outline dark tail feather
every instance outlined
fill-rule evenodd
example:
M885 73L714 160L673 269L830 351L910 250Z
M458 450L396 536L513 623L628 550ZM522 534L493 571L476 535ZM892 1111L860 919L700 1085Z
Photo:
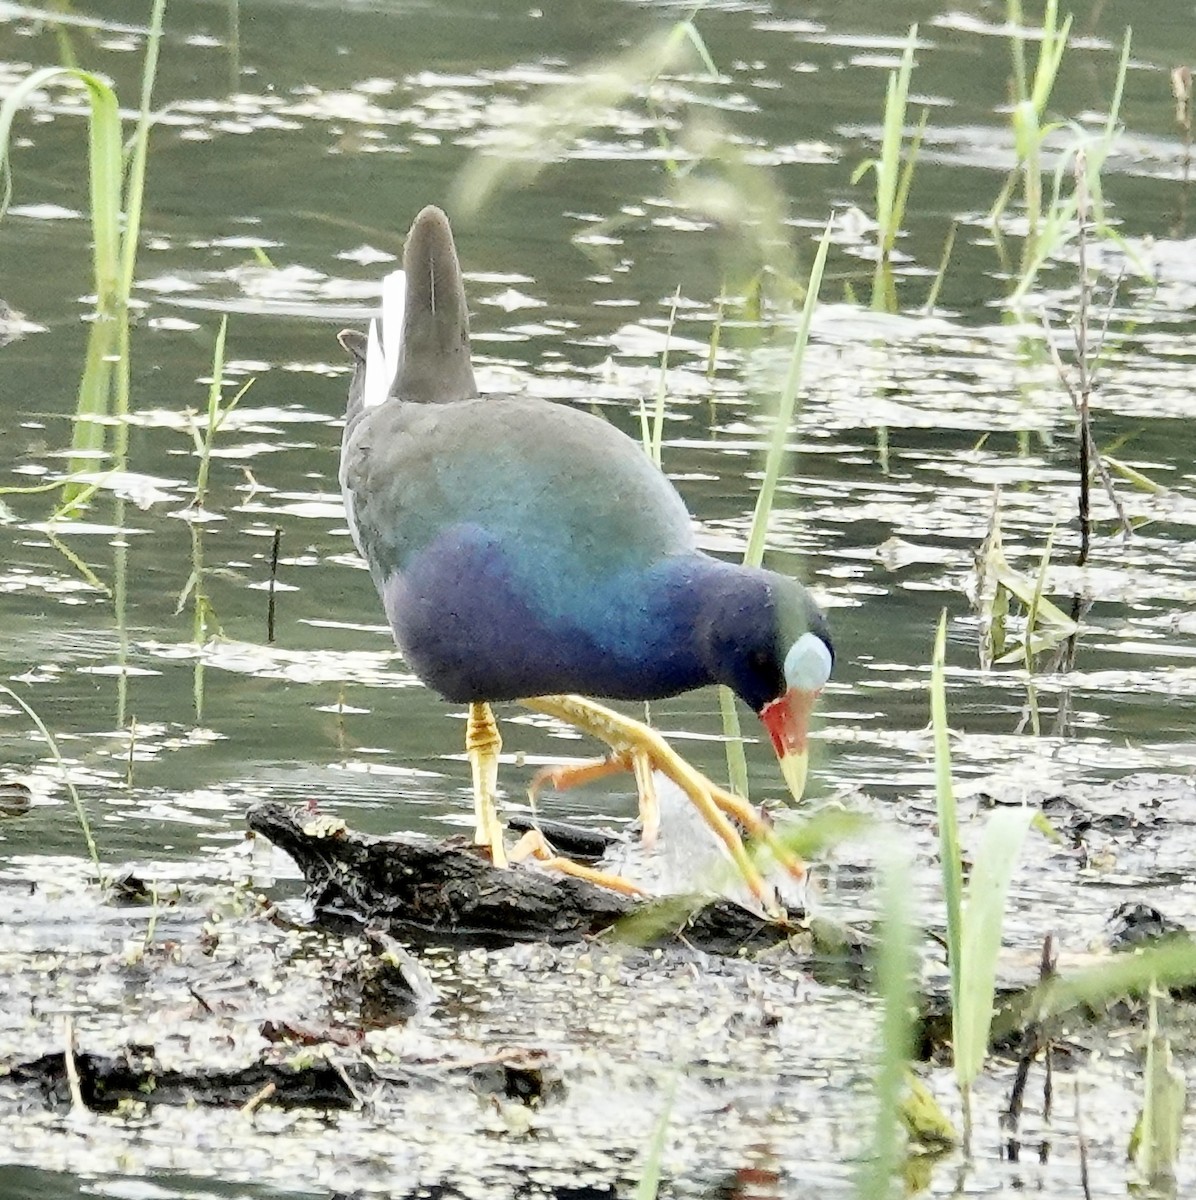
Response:
M453 402L478 395L471 365L467 302L452 232L445 213L433 206L427 206L417 216L407 237L403 263L406 276L406 299L398 371L390 394L406 401L429 403Z

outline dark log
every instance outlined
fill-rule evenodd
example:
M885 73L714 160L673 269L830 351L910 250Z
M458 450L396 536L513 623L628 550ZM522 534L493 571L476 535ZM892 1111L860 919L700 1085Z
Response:
M255 805L247 815L248 826L293 857L307 882L308 895L321 919L384 927L396 936L422 942L494 945L523 941L570 942L607 932L617 937L616 923L635 916L638 939L653 943L682 942L708 952L728 954L779 943L801 930L789 921L769 921L730 901L700 897L669 898L666 913L656 920L653 902L634 899L572 877L521 867L498 871L465 839L436 840L417 837L378 838L352 831L339 822L271 802Z
M559 1066L547 1052L525 1049L505 1049L491 1055L464 1059L451 1058L386 1070L346 1053L334 1063L317 1056L304 1063L261 1059L236 1069L216 1069L201 1067L179 1070L163 1068L151 1047L129 1047L117 1056L81 1051L73 1052L73 1068L82 1105L92 1112L113 1112L129 1102L158 1105L253 1108L261 1106L289 1109L342 1110L359 1107L366 1097L419 1085L426 1089L458 1076L480 1096L503 1098L538 1107L565 1094L565 1086ZM13 1082L38 1089L49 1108L64 1111L73 1105L71 1081L64 1052L51 1052L33 1060L12 1065L7 1074Z
M164 1069L152 1056L129 1052L120 1057L82 1052L73 1054L81 1100L90 1111L114 1112L122 1102L136 1101L148 1104L243 1106L260 1097L272 1106L287 1108L348 1109L359 1102L347 1071L319 1060L303 1066L257 1062L238 1070L198 1069L186 1072ZM62 1109L70 1106L71 1097L64 1053L58 1051L10 1068L13 1081L39 1086L49 1106ZM358 1084L368 1085L373 1079L366 1067L354 1064Z

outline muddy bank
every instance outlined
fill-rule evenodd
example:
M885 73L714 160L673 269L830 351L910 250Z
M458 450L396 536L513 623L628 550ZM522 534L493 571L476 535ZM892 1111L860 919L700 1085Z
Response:
M304 926L294 902L281 911L250 887L160 888L154 905L115 903L82 882L2 887L9 918L0 929L0 1112L13 1132L9 1161L106 1174L135 1159L143 1171L213 1172L227 1179L395 1196L438 1186L466 1194L552 1194L566 1186L624 1191L636 1180L649 1128L668 1103L682 1133L666 1166L686 1195L714 1188L743 1168L812 1135L839 1138L851 1130L865 1079L852 1053L871 1025L866 1001L839 997L813 981L785 947L761 959L715 957L682 947L664 951L594 943L514 945L499 949L423 948L417 959L436 996L384 1011L374 982L387 946ZM74 1086L67 1071L67 1044L74 1044Z
M664 1196L737 1195L745 1178L767 1178L775 1196L850 1196L853 1160L866 1143L876 1015L860 974L830 980L808 941L796 937L733 955L706 953L684 938L652 949L594 936L555 945L539 941L471 946L425 934L417 947L395 938L394 929L346 932L343 905L333 928L317 926L295 883L268 879L240 852L226 856L224 882L155 884L143 869L104 892L77 871L58 878L0 882L6 920L0 927L0 1113L12 1134L10 1162L100 1174L181 1172L318 1196L630 1195L655 1123L667 1114ZM1072 1095L1080 1087L1090 1158L1120 1165L1135 1103L1140 1013L1125 1005L1054 1024L1056 1109L1050 1124L1041 1119L1042 1064L1029 1064L1026 1112L1015 1138L1002 1125L1024 1044L1005 1046L986 1071L977 1094L978 1139L1003 1151L976 1164L974 1179L1011 1178L1010 1145L1025 1146L1027 1180L1073 1195L1079 1175ZM949 1107L953 1092L938 1043L924 1077ZM1037 964L1014 959L1007 974L1031 982ZM1173 1012L1176 1027L1193 1025L1190 1005ZM1176 1038L1181 1063L1192 1058L1186 1037ZM1130 923L1156 929L1154 918L1138 913ZM1076 964L1065 946L1061 970Z

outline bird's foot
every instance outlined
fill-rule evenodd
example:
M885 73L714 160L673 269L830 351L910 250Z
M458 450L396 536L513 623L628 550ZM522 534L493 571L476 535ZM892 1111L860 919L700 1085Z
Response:
M476 823L474 843L489 849L494 867L502 869L508 865L502 826L498 817L496 803L498 760L502 742L492 711L488 704L475 702L469 705L466 739L466 751L471 767Z
M749 803L717 786L680 757L656 730L585 698L567 695L538 697L522 702L530 708L552 715L608 743L613 753L599 763L580 764L577 768L563 767L537 777L541 784L551 781L557 787L588 781L617 770L631 769L635 773L641 801L641 814L649 810L644 826L654 832L659 822L651 776L654 769L679 786L725 847L741 877L765 911L776 915L780 908L773 889L767 884L729 817L740 823L752 837L763 843L793 878L804 879L805 866L777 835L768 822Z
M541 831L533 829L527 831L516 844L509 855L511 862L520 862L532 857L543 867L584 880L592 884L610 889L629 896L640 897L647 894L641 888L621 876L586 866L557 854L549 844Z

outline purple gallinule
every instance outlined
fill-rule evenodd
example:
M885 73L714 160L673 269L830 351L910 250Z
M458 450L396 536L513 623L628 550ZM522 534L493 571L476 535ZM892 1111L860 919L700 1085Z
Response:
M428 206L417 217L407 238L402 267L384 285L383 315L366 336L348 330L339 337L355 360L339 474L353 540L368 564L397 643L412 671L448 700L469 705L466 745L472 771L478 843L489 847L496 865L506 865L506 852L495 806L500 739L489 703L516 700L591 733L612 748L606 760L546 773L560 787L620 768L635 771L646 837L655 833L654 768L681 786L725 844L755 895L766 901L767 890L728 815L765 840L794 871L801 869L752 806L712 784L672 751L656 731L578 694L621 700L655 700L710 684L726 684L762 718L794 795L804 787L808 712L831 671L833 652L822 614L801 584L774 572L725 563L698 550L689 513L675 488L634 441L596 415L530 396L479 396L471 365L466 297L450 225L441 210Z

